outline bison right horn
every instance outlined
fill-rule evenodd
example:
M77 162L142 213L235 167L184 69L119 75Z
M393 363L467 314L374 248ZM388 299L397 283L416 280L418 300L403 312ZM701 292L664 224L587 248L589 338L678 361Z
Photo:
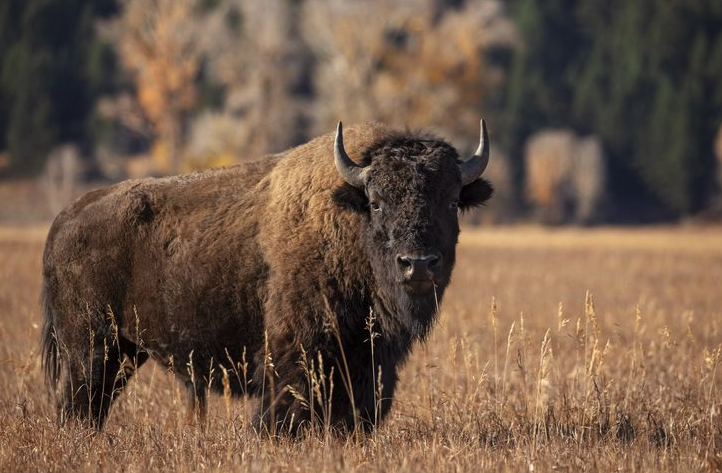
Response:
M490 152L489 153L488 137L485 122L482 118L480 123L481 131L479 146L475 153L467 160L459 165L462 181L462 186L465 186L475 181L481 176L488 164Z
M348 155L344 149L343 138L343 133L342 122L339 122L337 128L334 147L334 151L335 165L338 172L347 183L357 188L364 189L366 180L366 169L362 166L357 165Z

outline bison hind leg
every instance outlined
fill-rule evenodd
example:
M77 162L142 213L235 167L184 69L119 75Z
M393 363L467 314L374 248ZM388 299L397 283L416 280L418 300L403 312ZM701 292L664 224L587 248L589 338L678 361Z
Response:
M195 423L196 419L201 427L205 425L207 414L207 401L206 403L207 388L200 379L195 382L191 380L187 380L185 384L187 396L187 402L186 423L190 425Z
M93 346L92 354L86 357L69 358L65 364L65 372L61 396L58 408L58 423L63 426L68 420L74 419L101 430L106 420L113 402L122 391L138 368L148 360L147 352L139 350L135 344L121 337L111 340L104 338Z

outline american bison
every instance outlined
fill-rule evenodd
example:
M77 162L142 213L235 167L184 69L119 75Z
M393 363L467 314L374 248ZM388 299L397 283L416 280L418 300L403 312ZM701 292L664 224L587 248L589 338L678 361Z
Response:
M172 177L131 180L85 194L58 215L49 232L43 258L44 366L51 389L57 394L59 423L73 418L101 429L113 401L135 370L150 358L168 367L187 385L191 411L203 418L208 389L261 397L254 420L256 427L272 432L293 432L319 418L343 431L358 427L369 430L389 412L400 369L415 340L423 340L432 325L455 263L459 211L482 204L493 193L490 184L480 177L490 158L487 132L482 120L480 146L472 157L463 161L452 146L429 135L396 131L374 123L351 128L344 134L340 122L336 133L250 164Z

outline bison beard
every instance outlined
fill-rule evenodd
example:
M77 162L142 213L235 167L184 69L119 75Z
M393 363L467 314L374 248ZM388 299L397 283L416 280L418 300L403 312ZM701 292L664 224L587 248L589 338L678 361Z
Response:
M428 136L394 131L372 123L321 137L295 149L248 164L174 177L128 181L84 195L58 215L50 229L43 258L44 364L49 385L57 397L59 423L74 419L102 428L114 400L135 372L149 357L170 368L188 386L190 412L204 417L207 389L261 397L254 424L269 433L295 432L318 421L342 430L374 427L389 411L399 371L415 340L422 340L431 328L453 268L459 229L457 212L481 204L491 196L491 186L480 177L489 158L485 127L482 121L482 139L476 154L464 162L450 145Z

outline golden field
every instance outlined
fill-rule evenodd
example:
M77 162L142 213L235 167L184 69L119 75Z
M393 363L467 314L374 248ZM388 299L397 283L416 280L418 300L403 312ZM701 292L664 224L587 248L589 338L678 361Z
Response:
M120 397L102 434L74 425L59 430L40 368L39 342L42 319L39 305L40 263L46 227L0 229L0 471L308 471L409 472L438 471L721 471L722 462L722 228L674 227L634 229L545 229L526 227L467 229L462 233L454 278L441 309L440 321L426 344L418 346L403 371L390 418L373 434L343 437L318 431L297 439L272 440L256 435L248 424L254 401L211 397L207 426L186 425L182 387L159 365L147 364Z

